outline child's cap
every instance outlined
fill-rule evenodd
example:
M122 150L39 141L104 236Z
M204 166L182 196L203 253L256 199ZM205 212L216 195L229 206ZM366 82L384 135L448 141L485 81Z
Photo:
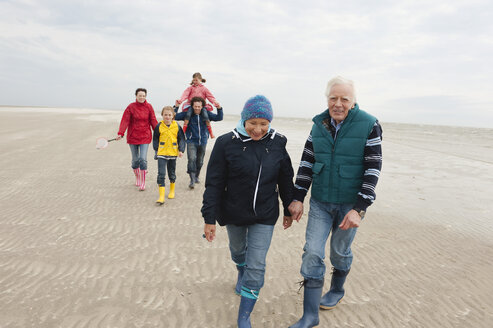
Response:
M245 104L241 114L241 119L244 121L255 118L260 118L267 119L270 123L273 118L273 113L271 104L269 100L265 96L261 95L257 95L247 100Z

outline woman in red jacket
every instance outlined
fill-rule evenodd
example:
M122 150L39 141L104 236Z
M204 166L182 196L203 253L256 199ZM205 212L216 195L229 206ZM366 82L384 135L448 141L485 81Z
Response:
M129 144L132 156L132 166L136 179L136 185L141 191L145 190L145 182L147 170L147 153L149 145L152 140L152 132L158 123L156 119L152 105L146 102L147 90L143 88L138 88L135 93L136 97L136 102L129 104L124 113L119 128L117 140L120 140L124 135L128 127L127 142Z

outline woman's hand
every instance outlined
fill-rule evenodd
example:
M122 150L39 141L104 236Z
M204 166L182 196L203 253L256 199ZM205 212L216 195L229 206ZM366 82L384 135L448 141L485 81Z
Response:
M121 137L123 136L119 135L114 139L118 141L119 140L123 138Z
M207 241L211 242L214 240L216 231L216 227L215 224L205 224L204 229L205 239L206 237Z
M175 106L178 107L180 106L181 102L180 100L176 100L175 102Z
M283 219L283 225L284 229L289 229L287 228L291 227L293 221L293 217L291 216L284 216Z

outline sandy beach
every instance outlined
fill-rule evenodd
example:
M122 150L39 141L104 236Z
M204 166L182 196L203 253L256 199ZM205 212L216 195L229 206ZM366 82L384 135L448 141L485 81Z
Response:
M225 228L220 227L215 242L209 243L202 238L203 222L200 213L204 183L189 191L185 157L177 162L176 198L157 206L157 165L149 151L147 191L138 192L130 166L130 151L125 141L112 142L103 150L95 150L96 137L115 137L122 112L101 110L0 107L0 327L235 327L240 298L233 293L237 270L230 259ZM346 295L336 309L320 312L320 327L493 327L493 226L491 205L493 192L493 129L396 124L383 123L383 167L375 204L370 207L353 245L354 262L346 283ZM298 293L299 272L308 210L308 198L302 220L286 231L278 221L268 256L265 285L252 315L252 327L288 327L302 315L302 292ZM305 140L311 128L311 119L275 118L271 126L288 137L288 149L296 172ZM227 115L224 121L212 124L215 135L226 133L236 125L237 117ZM213 146L213 139L208 146L207 159ZM327 274L324 292L331 282Z

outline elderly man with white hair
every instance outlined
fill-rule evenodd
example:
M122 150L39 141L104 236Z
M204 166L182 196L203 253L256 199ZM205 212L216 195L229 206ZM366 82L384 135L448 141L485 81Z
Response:
M375 189L380 173L382 161L381 143L382 139L382 129L377 119L359 108L356 99L353 81L338 76L329 81L326 91L328 109L313 118L313 126L305 145L296 179L294 197L289 209L295 220L299 221L303 213L303 201L311 185L310 207L306 232L306 240L300 273L304 277L303 285L304 289L303 316L292 328L307 328L319 325L319 307L323 309L333 309L344 297L344 284L351 267L353 257L351 245L367 209L375 199ZM325 257L325 248L330 233L330 261L333 267L330 290L321 298L326 268L324 261Z

